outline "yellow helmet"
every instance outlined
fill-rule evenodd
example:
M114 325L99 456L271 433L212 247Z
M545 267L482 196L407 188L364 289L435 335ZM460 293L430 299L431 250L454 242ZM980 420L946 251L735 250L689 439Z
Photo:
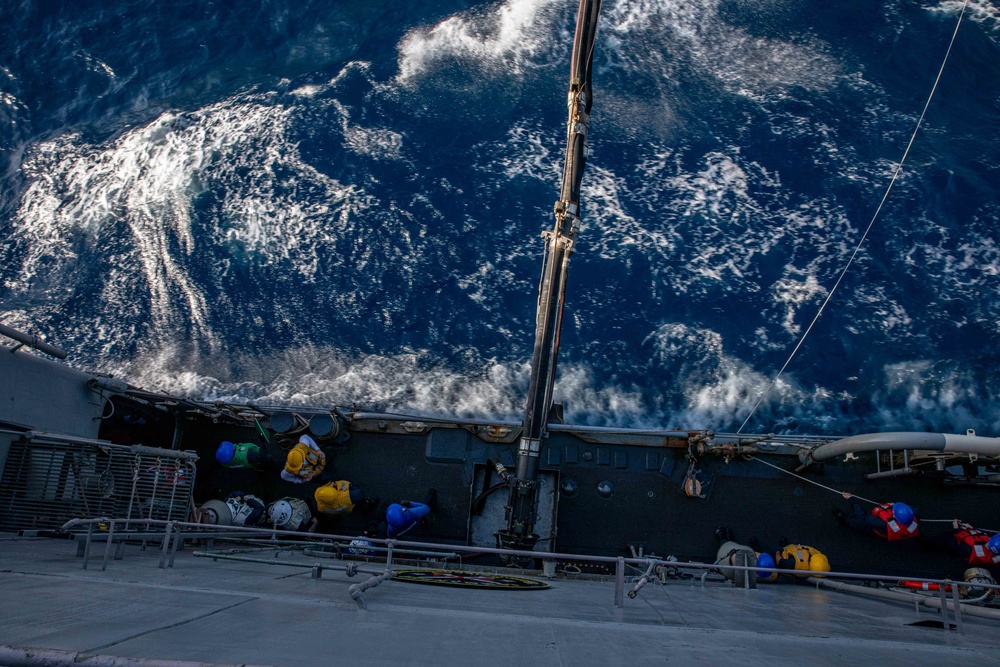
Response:
M702 490L702 486L699 480L692 477L690 477L685 480L684 487L685 494L690 497L700 497Z
M336 491L331 483L319 487L315 492L314 496L318 503L332 504L336 501L337 495Z
M285 470L292 474L297 474L302 469L305 458L303 453L297 449L293 449L287 453Z
M830 572L831 568L830 564L826 556L820 553L816 553L810 558L809 565L809 569L813 571L824 572Z

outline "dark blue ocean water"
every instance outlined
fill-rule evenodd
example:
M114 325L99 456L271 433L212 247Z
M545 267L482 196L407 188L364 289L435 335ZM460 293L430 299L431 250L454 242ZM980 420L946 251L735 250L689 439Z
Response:
M565 100L575 3L549 0L490 2L103 2L0 0L0 321L66 347L78 367L119 374L144 387L195 396L285 404L337 404L519 419L525 402L543 231L551 227L565 137ZM824 0L768 1L606 0L595 59L592 155L584 180L583 228L570 270L556 397L575 423L736 430L806 330L879 206L933 84L963 3L953 0L830 2ZM747 431L846 432L892 429L1000 432L1000 228L1000 9L991 1L973 0L908 161L853 266L802 347L749 424Z

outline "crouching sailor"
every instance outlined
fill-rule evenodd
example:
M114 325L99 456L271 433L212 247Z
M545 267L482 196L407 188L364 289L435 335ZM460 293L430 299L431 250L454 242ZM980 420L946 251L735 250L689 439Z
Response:
M386 512L387 534L388 538L397 538L408 532L420 523L427 523L425 518L436 504L436 489L430 489L425 503L413 501L406 501L389 505Z
M278 467L275 460L256 443L233 443L225 440L218 447L216 453L216 460L225 467L235 469L250 469L273 468Z
M377 504L377 499L366 499L362 490L356 487L352 487L350 481L340 480L323 485L316 489L314 496L316 507L319 513L328 516L336 516L351 513L357 505L363 512L372 508Z
M718 526L715 532L716 539L719 543L715 564L745 567L753 567L757 565L757 555L754 549L749 546L737 543L731 528L724 526ZM720 567L719 570L726 579L733 581L736 586L743 587L756 588L757 571Z
M308 505L303 499L287 497L271 504L267 511L269 521L276 529L297 532L315 532L318 522L309 509Z
M265 505L262 500L251 494L245 494L241 491L236 491L227 496L226 501L214 500L207 501L201 506L199 521L203 523L218 525L229 525L245 527L253 527L261 524L265 509Z
M919 533L918 521L912 508L905 503L900 502L879 504L867 514L859 500L847 492L842 492L843 497L848 500L852 510L849 515L840 510L834 510L834 515L838 522L859 533L877 536L892 541L898 541L918 537Z
M776 552L774 560L777 567L784 570L792 570L818 572L830 572L831 568L828 558L816 548L810 546L798 544L783 544L785 540L779 542L780 551ZM823 574L794 574L795 578L802 579L811 576L823 577Z
M956 519L952 523L952 530L947 534L928 539L922 539L921 544L929 548L946 551L956 556L966 559L968 564L993 566L1000 563L1000 533L995 534L991 537L988 533L974 528L969 524Z
M326 464L326 457L324 453L310 436L303 434L296 445L287 453L285 465L280 475L283 480L295 483L309 482L322 473Z

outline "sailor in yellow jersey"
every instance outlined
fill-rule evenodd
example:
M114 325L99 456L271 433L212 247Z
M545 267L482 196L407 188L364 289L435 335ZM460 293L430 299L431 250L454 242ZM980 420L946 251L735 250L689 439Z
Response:
M338 480L319 487L314 493L315 505L320 516L336 516L351 513L357 505L363 512L372 508L377 504L378 499L366 499L362 490L356 487L352 487L350 482L343 480Z
M759 568L756 572L756 581L765 583L774 582L778 579L779 573L777 569L822 572L830 572L831 568L827 556L814 547L798 544L787 544L787 540L783 536L779 542L779 550L772 555L767 552L762 552L759 542L756 537L751 537L748 541L749 547L753 549L757 558L756 563ZM788 572L797 580L802 580L809 576L823 577L825 575L794 574Z
M780 550L776 552L774 560L777 568L784 570L791 570L821 572L830 572L831 568L828 558L816 548L800 544L782 544L783 540L779 544ZM803 579L810 576L823 577L823 574L794 574L796 578Z
M301 483L310 481L322 473L326 464L326 457L324 453L310 436L303 434L296 445L287 453L285 465L281 473L281 478L292 483Z

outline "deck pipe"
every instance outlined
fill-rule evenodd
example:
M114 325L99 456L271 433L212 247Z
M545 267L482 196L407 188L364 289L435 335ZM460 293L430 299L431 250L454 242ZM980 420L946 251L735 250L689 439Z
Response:
M835 581L823 578L809 577L808 582L841 591L902 602L915 602L920 605L936 609L941 609L943 604L941 600L931 597L914 594L867 587ZM958 603L960 613L995 620L1000 620L1000 609L988 608ZM948 600L945 605L949 611L954 611L956 603ZM952 585L961 585L960 581Z
M799 457L801 463L800 470L815 462L820 462L842 456L849 453L894 450L926 450L968 454L976 454L993 457L1000 456L1000 438L977 436L972 430L965 434L906 432L892 432L856 435L818 446L813 449L800 452Z
M387 570L381 573L373 576L363 582L351 585L348 590L352 599L358 604L359 608L364 608L365 606L363 595L365 591L393 578L396 574L395 570Z
M41 340L38 336L26 334L10 327L0 324L0 334L12 339L22 344L59 359L66 359L68 355L65 351ZM18 346L11 351L16 351Z

